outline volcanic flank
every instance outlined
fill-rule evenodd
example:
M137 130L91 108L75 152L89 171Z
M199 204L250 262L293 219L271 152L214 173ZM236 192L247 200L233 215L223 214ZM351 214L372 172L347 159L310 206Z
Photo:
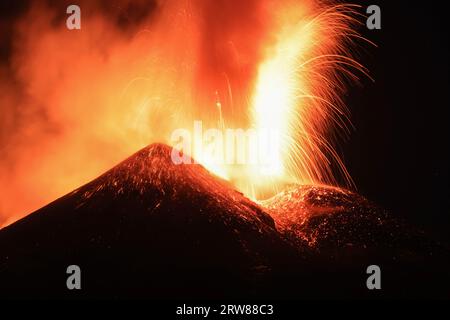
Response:
M378 264L385 270L386 292L391 295L420 296L429 284L437 296L446 295L446 289L435 286L435 281L448 279L448 250L394 219L365 199L351 192L329 187L292 185L275 197L258 205L236 191L225 181L211 174L200 165L174 165L171 159L171 147L155 144L138 152L98 178L0 231L0 295L6 297L195 297L274 297L281 298L351 296L370 296L365 285L367 265ZM66 287L66 267L77 264L82 269L82 291L69 291ZM417 282L409 282L415 276L421 276Z

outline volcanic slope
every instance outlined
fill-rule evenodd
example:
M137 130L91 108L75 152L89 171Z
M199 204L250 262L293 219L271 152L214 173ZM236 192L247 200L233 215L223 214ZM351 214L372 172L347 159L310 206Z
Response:
M391 213L352 191L334 187L317 185L313 186L292 184L272 198L260 203L274 219L277 229L283 237L308 254L305 258L307 262L302 264L300 272L284 271L288 275L284 281L301 284L305 292L304 297L383 297L387 298L410 297L418 298L425 297L450 297L450 252L448 244L437 241L430 235L396 217ZM365 272L369 265L377 265L382 269L382 290L368 291L365 282L369 275Z
M171 159L171 148L161 144L154 144L138 152L98 178L0 231L0 280L1 293L10 296L69 296L77 294L66 290L66 269L70 264L79 265L82 271L84 288L79 293L102 297L134 297L216 297L243 295L250 296L259 292L260 279L280 267L283 259L294 256L294 252L276 231L273 219L257 205L232 188L227 182L211 174L198 164L174 165Z
M90 298L240 298L295 298L449 297L450 269L448 246L436 242L354 192L326 186L291 185L271 199L256 204L238 192L227 182L213 175L198 164L176 165L171 160L171 147L155 144L141 150L96 179L0 231L0 296L6 298L25 297ZM369 291L366 286L367 266L379 265L382 271L382 290ZM77 265L81 267L82 290L71 290L66 287L68 265Z

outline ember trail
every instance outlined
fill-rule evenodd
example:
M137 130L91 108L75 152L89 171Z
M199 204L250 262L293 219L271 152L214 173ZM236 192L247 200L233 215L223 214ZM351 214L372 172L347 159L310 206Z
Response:
M179 131L170 141L174 147L192 156L214 173L231 181L240 190L253 199L266 198L275 194L286 185L292 183L337 185L340 180L345 187L353 187L353 182L339 156L333 147L335 138L344 135L348 132L350 123L342 98L347 80L358 81L354 71L367 75L366 69L352 58L347 48L353 46L353 40L361 38L355 30L358 23L357 5L318 5L313 1L298 3L291 0L278 5L272 4L273 8L271 28L258 41L254 41L253 45L262 44L260 59L255 62L257 70L247 91L233 87L226 74L226 90L214 89L215 101L203 109L209 108L215 112L206 112L211 116L200 118L203 122L216 125L221 130L232 128L244 123L259 136L264 136L264 132L270 132L270 138L259 139L258 148L264 150L270 150L270 161L259 161L261 167L249 166L231 165L225 161L214 161L214 155L193 151L189 143L179 143ZM246 97L246 102L240 107L241 113L227 114L226 109L237 108L232 96L235 91ZM214 141L208 141L205 146L219 153L219 158L233 158L234 154L221 156L224 149L221 140L217 149ZM253 143L249 143L245 152L247 157L259 157L257 148L252 148ZM210 140L220 140L217 134L208 135ZM235 152L228 149L225 153ZM338 169L333 172L332 167Z

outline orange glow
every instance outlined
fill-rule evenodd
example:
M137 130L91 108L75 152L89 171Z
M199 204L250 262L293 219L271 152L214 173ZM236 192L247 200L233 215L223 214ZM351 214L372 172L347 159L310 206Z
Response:
M258 181L259 187L254 184L245 192L257 198L265 194L257 191L269 189L269 195L277 192L285 183L318 184L323 183L331 185L339 184L336 177L340 177L346 187L352 187L353 183L340 158L333 148L333 130L347 132L349 123L346 110L341 97L345 90L345 79L358 80L354 71L368 76L366 69L351 57L348 48L352 48L353 40L361 37L354 31L357 6L347 5L336 5L317 7L311 2L293 2L285 5L277 11L276 18L277 24L274 44L267 47L265 58L259 66L259 71L252 102L253 118L257 128L270 128L279 132L279 153L275 156L280 160L271 169L269 175L252 177L251 181ZM333 173L331 163L336 165Z
M273 129L279 133L279 153L274 155L278 163L264 169L244 166L207 166L210 170L228 179L251 198L260 198L271 194L288 182L336 184L338 175L351 185L351 180L332 145L337 132L347 130L346 112L341 98L345 88L344 78L352 80L356 78L352 70L366 71L352 59L348 50L353 40L359 37L353 29L356 24L355 6L326 4L321 1L267 0L232 1L228 0L168 0L158 2L145 16L124 26L117 22L121 11L104 12L103 8L89 1L81 1L82 15L82 30L70 31L65 28L65 7L48 7L37 3L19 20L14 30L14 39L10 66L0 66L1 149L2 155L0 167L0 225L6 225L91 180L142 147L155 142L170 143L171 132L178 128L191 128L194 120L201 120L206 127L240 128ZM341 172L332 172L332 163L337 164ZM132 2L124 0L122 9ZM147 1L137 1L143 6Z

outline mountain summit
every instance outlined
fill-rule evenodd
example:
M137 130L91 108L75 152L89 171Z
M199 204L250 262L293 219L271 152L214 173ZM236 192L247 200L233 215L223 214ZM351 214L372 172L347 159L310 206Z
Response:
M220 296L254 286L251 282L271 271L279 265L282 255L291 250L276 230L273 219L259 206L236 191L225 181L211 174L199 164L175 165L171 159L171 148L161 144L155 144L141 150L96 179L0 231L0 284L9 295L67 296L64 279L67 265L79 265L83 272L83 278L91 296L145 296L154 297L194 295Z

